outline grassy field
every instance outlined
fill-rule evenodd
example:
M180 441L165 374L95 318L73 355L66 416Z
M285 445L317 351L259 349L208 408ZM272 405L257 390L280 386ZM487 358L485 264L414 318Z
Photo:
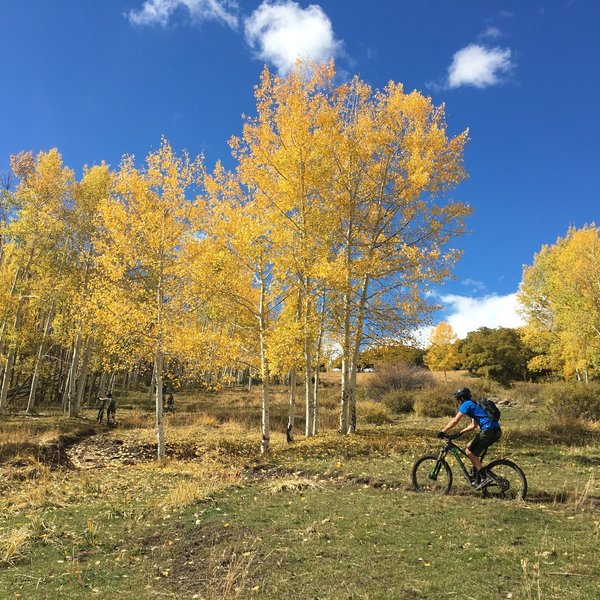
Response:
M415 458L438 447L434 434L445 420L404 416L382 425L369 424L359 402L359 433L352 437L340 436L330 429L307 441L299 434L295 443L286 445L283 433L287 400L284 389L274 394L272 453L260 456L256 391L229 390L214 394L178 395L175 415L167 415L167 462L156 464L152 415L141 398L119 402L117 429L96 426L92 409L76 421L53 415L36 417L6 416L0 422L0 598L145 598L470 599L589 599L600 597L600 484L600 429L593 425L549 424L537 404L503 408L504 436L492 456L507 456L519 463L528 475L529 493L526 502L489 501L467 487L454 467L456 487L448 497L431 497L411 491L410 471ZM337 387L326 379L323 397L323 427L335 428Z

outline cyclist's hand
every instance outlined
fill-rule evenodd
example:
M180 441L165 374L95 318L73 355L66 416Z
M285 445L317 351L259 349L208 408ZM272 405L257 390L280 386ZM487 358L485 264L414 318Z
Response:
M438 433L437 431L436 437L441 439L445 439L447 436L446 432L440 431Z

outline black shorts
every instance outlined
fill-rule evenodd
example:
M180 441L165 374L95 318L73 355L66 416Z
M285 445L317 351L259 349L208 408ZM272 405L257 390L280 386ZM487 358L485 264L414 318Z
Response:
M500 428L492 428L480 431L468 445L467 448L474 454L479 457L494 443L500 439L502 433Z

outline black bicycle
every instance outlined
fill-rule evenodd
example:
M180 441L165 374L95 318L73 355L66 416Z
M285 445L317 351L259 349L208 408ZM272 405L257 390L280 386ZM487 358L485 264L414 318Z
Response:
M446 434L444 443L438 455L432 454L427 454L419 458L415 463L412 470L412 480L413 488L417 491L443 495L449 493L453 482L452 470L446 459L447 455L451 454L455 459L469 485L481 491L485 497L493 497L507 499L523 500L527 492L527 481L524 473L518 465L508 459L497 459L485 466L488 476L482 487L478 482L474 468L468 469L463 461L463 457L469 465L471 463L464 450L452 442L462 434ZM484 459L485 451L480 458Z

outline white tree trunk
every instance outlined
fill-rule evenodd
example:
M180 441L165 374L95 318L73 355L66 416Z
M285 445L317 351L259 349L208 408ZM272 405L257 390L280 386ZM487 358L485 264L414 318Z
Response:
M269 382L269 369L268 360L266 356L266 341L267 317L266 294L264 279L261 282L261 291L259 313L259 326L260 348L262 379L262 404L261 427L261 453L267 453L270 445L270 415Z
M37 387L39 376L39 370L44 354L45 344L50 328L50 324L54 315L54 307L48 313L44 321L44 325L42 335L42 339L38 347L32 375L32 379L26 412L30 414L35 411L35 407Z
M21 306L19 306L15 318L14 326L15 332L15 337L9 345L6 363L4 371L4 375L2 381L2 386L0 390L0 414L4 413L7 406L8 396L8 392L12 378L13 371L17 353L17 332L19 331L22 319L22 311Z
M164 429L163 406L162 393L163 379L162 375L164 358L160 348L157 348L155 356L155 366L156 380L155 378L156 386L155 400L156 420L157 450L157 457L159 461L163 461L165 458L165 434Z
M77 405L79 409L83 403L88 374L93 342L91 337L86 340L86 344L80 373L78 378L77 389Z
M313 407L312 414L313 420L312 429L313 435L317 435L319 428L319 389L320 367L321 352L325 326L325 322L326 304L324 294L323 294L321 307L321 311L318 336L316 346L316 366L313 396Z
M304 370L305 372L305 411L306 415L305 428L305 437L312 437L313 433L312 408L313 400L313 383L312 352L310 340L306 337L305 342Z
M286 438L288 443L293 442L294 440L294 430L295 412L297 389L296 390L297 377L296 368L294 367L291 371L289 376L290 384L290 391L288 409L288 424L286 430Z

